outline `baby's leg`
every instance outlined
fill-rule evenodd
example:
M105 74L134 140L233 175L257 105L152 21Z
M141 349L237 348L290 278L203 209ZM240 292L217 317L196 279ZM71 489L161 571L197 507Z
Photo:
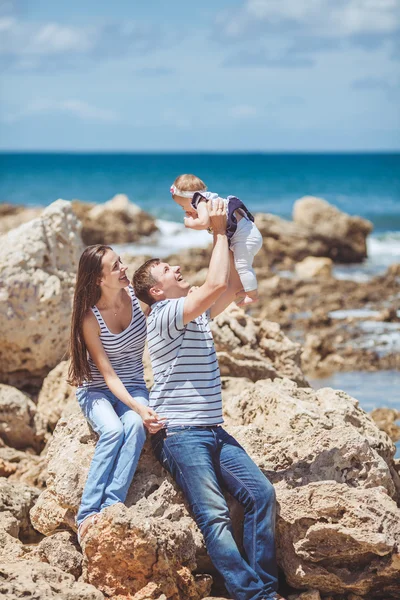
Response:
M236 270L239 276L245 292L245 295L238 304L240 306L250 305L258 300L258 286L256 276L252 266L254 257L260 249L262 245L262 237L257 227L251 221L247 221L246 223L239 227L232 239L231 246L234 256L234 262Z

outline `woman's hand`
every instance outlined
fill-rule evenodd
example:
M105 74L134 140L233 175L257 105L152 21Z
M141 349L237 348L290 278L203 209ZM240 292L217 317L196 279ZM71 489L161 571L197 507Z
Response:
M156 433L165 426L164 424L165 418L159 417L155 411L149 407L145 406L141 406L136 410L141 417L143 421L144 426L148 429L149 433L154 434Z

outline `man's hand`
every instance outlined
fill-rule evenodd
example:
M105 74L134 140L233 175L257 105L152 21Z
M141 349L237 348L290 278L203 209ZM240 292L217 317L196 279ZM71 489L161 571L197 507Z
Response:
M215 202L208 202L207 206L210 222L210 227L212 228L214 235L223 234L226 232L227 219L227 215L225 205L222 199L218 198Z
M148 429L149 433L153 434L157 433L160 429L164 428L165 424L164 421L167 419L159 417L155 411L149 407L144 406L140 406L137 412L141 417L143 421L144 426Z

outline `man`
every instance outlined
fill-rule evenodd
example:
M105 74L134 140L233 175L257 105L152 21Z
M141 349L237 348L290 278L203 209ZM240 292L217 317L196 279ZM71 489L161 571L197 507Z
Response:
M133 283L137 297L152 307L148 322L148 343L154 378L154 385L150 394L150 405L165 422L165 426L161 431L159 422L154 421L152 442L156 456L180 486L204 538L209 555L215 567L223 576L227 590L235 600L273 600L278 599L274 533L275 523L275 489L234 438L220 426L223 422L220 375L213 339L208 323L230 304L238 290L234 273L229 278L231 258L226 233L226 213L222 202L208 207L214 239L214 245L206 281L202 286L189 293L190 286L182 277L179 266L172 266L157 259L149 260L135 272ZM227 490L243 505L245 513L243 543L246 557L241 555L233 537L232 525L223 489Z

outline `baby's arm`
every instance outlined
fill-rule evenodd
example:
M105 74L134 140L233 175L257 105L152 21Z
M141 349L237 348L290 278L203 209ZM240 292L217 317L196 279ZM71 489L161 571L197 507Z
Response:
M203 230L208 229L210 224L210 220L208 211L207 206L207 202L203 201L198 203L197 211L198 215L197 218L190 216L185 216L184 221L185 227L198 230Z

